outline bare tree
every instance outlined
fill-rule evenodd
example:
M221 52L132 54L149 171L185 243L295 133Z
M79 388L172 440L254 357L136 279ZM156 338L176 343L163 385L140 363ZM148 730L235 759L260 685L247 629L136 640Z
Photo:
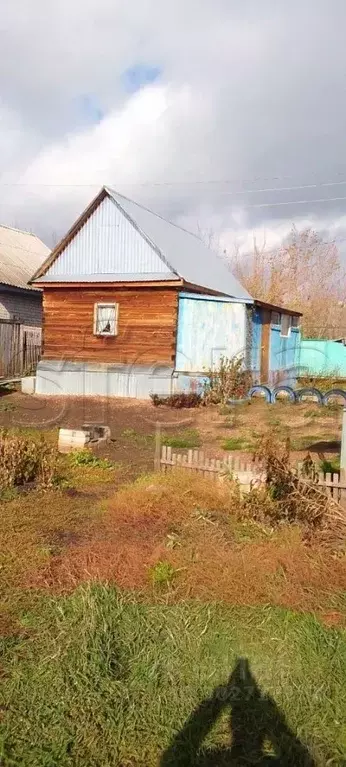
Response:
M335 243L326 241L312 229L298 231L294 226L289 235L278 249L258 248L255 241L252 253L241 256L238 250L230 260L232 270L254 298L303 312L303 330L305 335L326 338L346 335L345 271L341 263L339 251Z

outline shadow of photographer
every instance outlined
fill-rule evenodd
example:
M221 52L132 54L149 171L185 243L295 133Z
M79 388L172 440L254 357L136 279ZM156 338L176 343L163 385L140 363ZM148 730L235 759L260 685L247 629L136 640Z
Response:
M284 717L271 697L261 692L251 671L247 659L239 658L236 662L235 667L226 684L215 689L210 697L201 702L191 715L163 755L159 767L236 767L243 767L253 765L259 767L279 765L283 767L314 767L315 763L308 751L289 728ZM230 744L218 747L208 747L203 745L204 740L223 711L230 706ZM274 756L265 748L269 742Z

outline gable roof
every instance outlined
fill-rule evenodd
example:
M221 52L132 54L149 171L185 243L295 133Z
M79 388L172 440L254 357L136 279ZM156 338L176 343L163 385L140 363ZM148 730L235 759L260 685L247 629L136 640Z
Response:
M115 281L119 282L165 280L182 280L186 283L252 303L252 297L240 284L217 254L205 246L197 236L109 188L104 187L72 227L66 236L32 277L33 282L90 282ZM101 269L96 262L95 246L100 243L100 231L106 216L109 230L106 238L103 232L102 247L109 250ZM84 249L83 270L74 274L70 263L76 255L77 240ZM89 224L89 231L83 233L83 228L98 215L99 219L97 233ZM130 239L135 256L130 253ZM109 200L115 208L109 210ZM61 267L57 262L61 257Z
M37 236L32 233L1 225L0 226L0 283L13 287L38 290L28 283L34 270L39 268L43 263L49 254L50 250Z

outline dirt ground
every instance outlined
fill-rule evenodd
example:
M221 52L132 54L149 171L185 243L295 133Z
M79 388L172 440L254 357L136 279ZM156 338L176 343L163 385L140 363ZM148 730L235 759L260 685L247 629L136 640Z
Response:
M109 425L111 429L111 443L100 450L101 454L114 461L136 467L136 473L153 470L154 438L157 423L161 423L163 436L181 436L193 434L199 446L210 457L222 457L227 451L250 461L260 437L266 433L271 433L283 440L289 437L291 443L292 461L301 460L309 451L315 461L332 460L340 454L342 408L335 405L329 408L321 407L311 402L296 404L281 402L271 405L260 399L253 399L250 403L238 405L229 408L214 406L195 409L176 409L165 407L154 407L150 401L117 398L53 397L29 396L17 391L7 392L4 388L0 396L0 426L38 429L54 433L59 427L80 428L82 424L90 422Z

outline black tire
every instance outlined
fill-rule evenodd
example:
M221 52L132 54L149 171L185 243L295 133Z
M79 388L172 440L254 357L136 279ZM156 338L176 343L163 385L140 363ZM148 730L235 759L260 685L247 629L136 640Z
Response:
M316 397L317 399L317 403L321 405L322 405L322 403L323 397L321 392L317 389L313 387L304 387L296 392L296 397L298 402L301 402L304 396L308 395L312 395Z
M254 394L260 393L264 393L267 403L271 403L272 399L272 395L271 391L268 386L264 385L255 385L249 390L248 394L248 398L250 399L252 398Z
M290 402L295 403L297 399L297 397L296 392L292 389L294 388L284 385L279 385L272 390L271 399L272 403L275 403L277 399L277 395L283 392L287 393L289 398Z
M344 401L344 405L346 406L346 391L341 389L332 389L330 390L324 394L322 401L323 405L328 405L329 397L334 396L342 397Z

